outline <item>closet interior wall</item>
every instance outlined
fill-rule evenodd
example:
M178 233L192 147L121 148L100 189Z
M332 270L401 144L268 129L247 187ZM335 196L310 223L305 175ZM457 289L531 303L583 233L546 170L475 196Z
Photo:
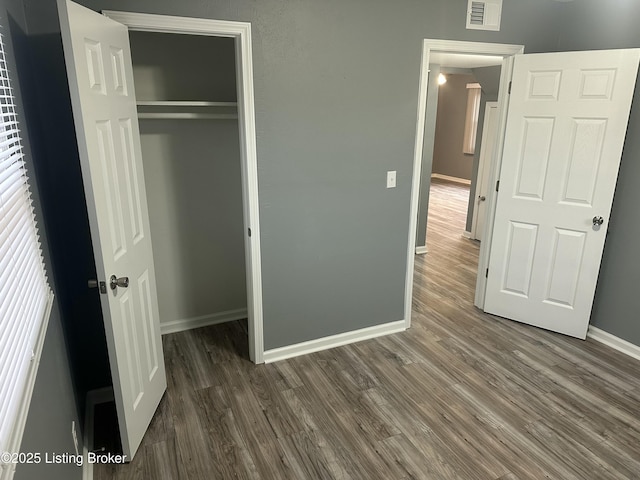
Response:
M246 294L241 167L238 126L234 38L143 32L131 31L130 36L136 95L138 106L142 152L160 310L160 322L163 333L246 316L247 301Z

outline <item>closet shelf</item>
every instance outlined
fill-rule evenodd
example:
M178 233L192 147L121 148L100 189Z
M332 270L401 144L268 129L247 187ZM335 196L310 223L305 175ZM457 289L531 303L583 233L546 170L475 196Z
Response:
M237 102L221 102L199 101L138 101L137 104L138 107L237 107Z
M181 112L177 113L167 112L163 112L159 113L138 113L138 119L195 119L193 120L201 119L217 119L221 120L228 119L238 119L238 114L219 114L193 113Z
M172 119L177 120L184 119L188 120L209 119L225 120L228 119L237 119L237 102L184 101L137 101L138 119Z

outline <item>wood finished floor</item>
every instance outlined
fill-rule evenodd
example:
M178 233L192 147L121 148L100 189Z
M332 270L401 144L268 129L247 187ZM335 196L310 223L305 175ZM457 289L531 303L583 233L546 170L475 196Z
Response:
M95 470L95 479L337 479L607 479L640 478L640 363L597 343L572 339L483 314L472 306L479 244L461 237L468 192L464 186L438 181L432 186L428 236L429 253L416 261L413 326L409 331L268 365L255 366L247 360L246 328L240 321L163 337L169 387L134 462L123 466L101 466Z

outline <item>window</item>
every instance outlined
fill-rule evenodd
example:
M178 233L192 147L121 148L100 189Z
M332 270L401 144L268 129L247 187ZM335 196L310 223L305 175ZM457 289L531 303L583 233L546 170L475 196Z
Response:
M480 85L477 83L467 84L467 89L468 95L465 122L463 146L463 153L468 154L474 154L475 152L476 138L480 105L481 89Z
M0 420L0 452L17 452L21 439L47 323L53 297L47 281L24 160L19 127L5 54L4 40L0 34ZM2 458L0 462L0 479L11 478L13 468Z

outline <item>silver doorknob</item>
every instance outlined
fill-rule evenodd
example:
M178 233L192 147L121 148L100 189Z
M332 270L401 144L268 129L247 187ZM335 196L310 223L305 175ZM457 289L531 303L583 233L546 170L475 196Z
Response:
M481 201L485 201L486 199L486 197L484 196L479 196L479 200Z
M128 288L129 284L129 278L127 277L122 277L118 278L114 275L113 274L110 278L110 282L109 284L111 289L114 290L118 287Z
M601 226L604 222L604 220L602 216L594 216L592 221L594 226Z

